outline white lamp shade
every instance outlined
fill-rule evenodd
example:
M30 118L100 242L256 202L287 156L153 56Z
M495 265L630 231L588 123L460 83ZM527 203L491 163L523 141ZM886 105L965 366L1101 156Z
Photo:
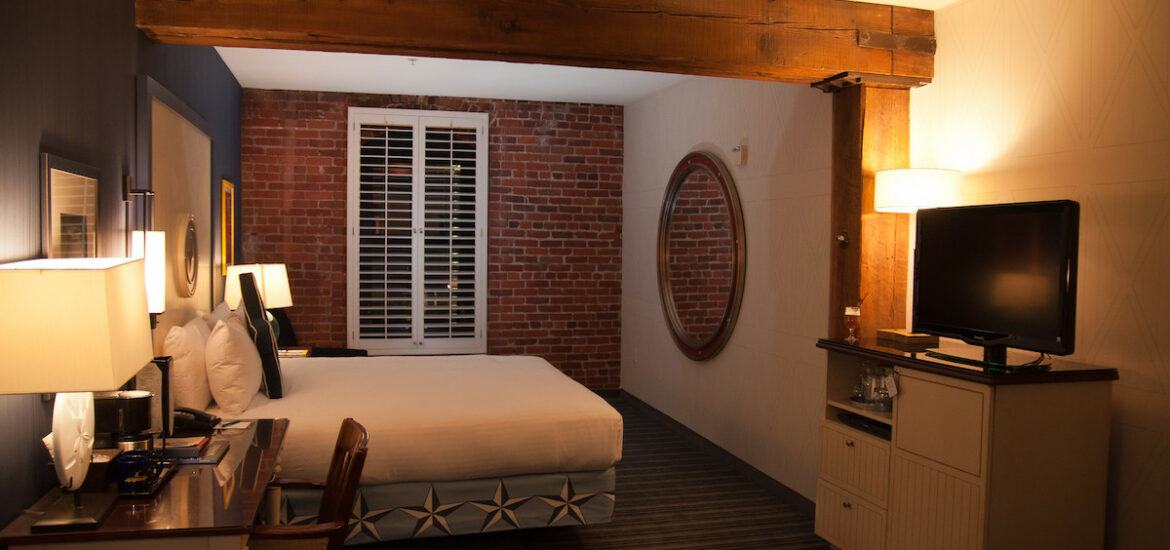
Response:
M133 231L131 239L131 258L144 258L144 271L148 311L155 314L164 312L166 308L165 277L165 231Z
M293 305L287 274L286 266L282 264L242 264L228 267L225 285L224 299L228 306L233 310L238 308L241 300L239 273L252 273L265 308L280 308L289 307Z
M142 260L121 258L57 258L0 264L0 340L0 394L98 391L116 389L141 369L153 356Z
M878 171L875 175L874 210L881 212L908 213L915 212L919 209L957 205L963 180L963 172L941 169L895 169Z

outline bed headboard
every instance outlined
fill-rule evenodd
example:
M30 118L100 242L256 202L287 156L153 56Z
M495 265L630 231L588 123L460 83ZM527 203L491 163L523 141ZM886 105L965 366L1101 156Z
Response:
M219 220L213 211L213 194L218 193L218 186L213 185L211 162L211 138L201 127L206 124L199 119L193 122L188 117L199 115L186 112L181 104L177 110L163 94L150 99L150 184L154 194L152 213L154 229L166 231L166 311L159 315L154 334L155 354L161 355L164 340L171 327L180 325L211 310L215 303L222 300L222 277L213 257L212 226Z

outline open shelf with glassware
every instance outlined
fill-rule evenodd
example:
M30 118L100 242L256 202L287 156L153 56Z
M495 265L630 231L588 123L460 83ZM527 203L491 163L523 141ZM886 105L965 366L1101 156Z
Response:
M874 360L859 360L846 356L832 355L830 359L830 363L827 373L825 420L839 423L838 413L843 411L855 414L888 425L892 425L893 417L893 399L879 399L872 395L877 392L865 383L869 377L877 376L880 369L883 375L892 373L892 365Z

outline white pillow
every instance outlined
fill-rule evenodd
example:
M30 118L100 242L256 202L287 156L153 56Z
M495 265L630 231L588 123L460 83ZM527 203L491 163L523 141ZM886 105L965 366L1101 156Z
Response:
M233 315L226 321L219 321L211 332L205 351L207 374L211 393L220 409L228 415L239 415L243 413L260 388L262 377L261 359L239 316Z
M206 324L209 331L214 328L217 322L227 319L231 312L230 308L227 306L226 302L221 302L210 312L202 316L202 319Z
M208 381L205 354L206 343L210 335L210 331L202 319L194 318L182 326L175 326L170 329L164 341L163 353L172 357L172 388L175 406L205 409L211 400L211 394Z

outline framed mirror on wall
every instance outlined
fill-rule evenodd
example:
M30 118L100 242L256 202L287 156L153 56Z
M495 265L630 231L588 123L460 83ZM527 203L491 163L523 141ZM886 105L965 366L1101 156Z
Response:
M97 257L97 233L99 172L97 168L47 153L41 153L41 178L42 256L49 258Z
M678 164L670 177L660 217L657 254L659 290L664 313L676 346L688 357L695 360L706 360L715 356L729 340L740 310L746 270L746 235L741 205L733 178L723 162L711 152L700 151L687 154Z

